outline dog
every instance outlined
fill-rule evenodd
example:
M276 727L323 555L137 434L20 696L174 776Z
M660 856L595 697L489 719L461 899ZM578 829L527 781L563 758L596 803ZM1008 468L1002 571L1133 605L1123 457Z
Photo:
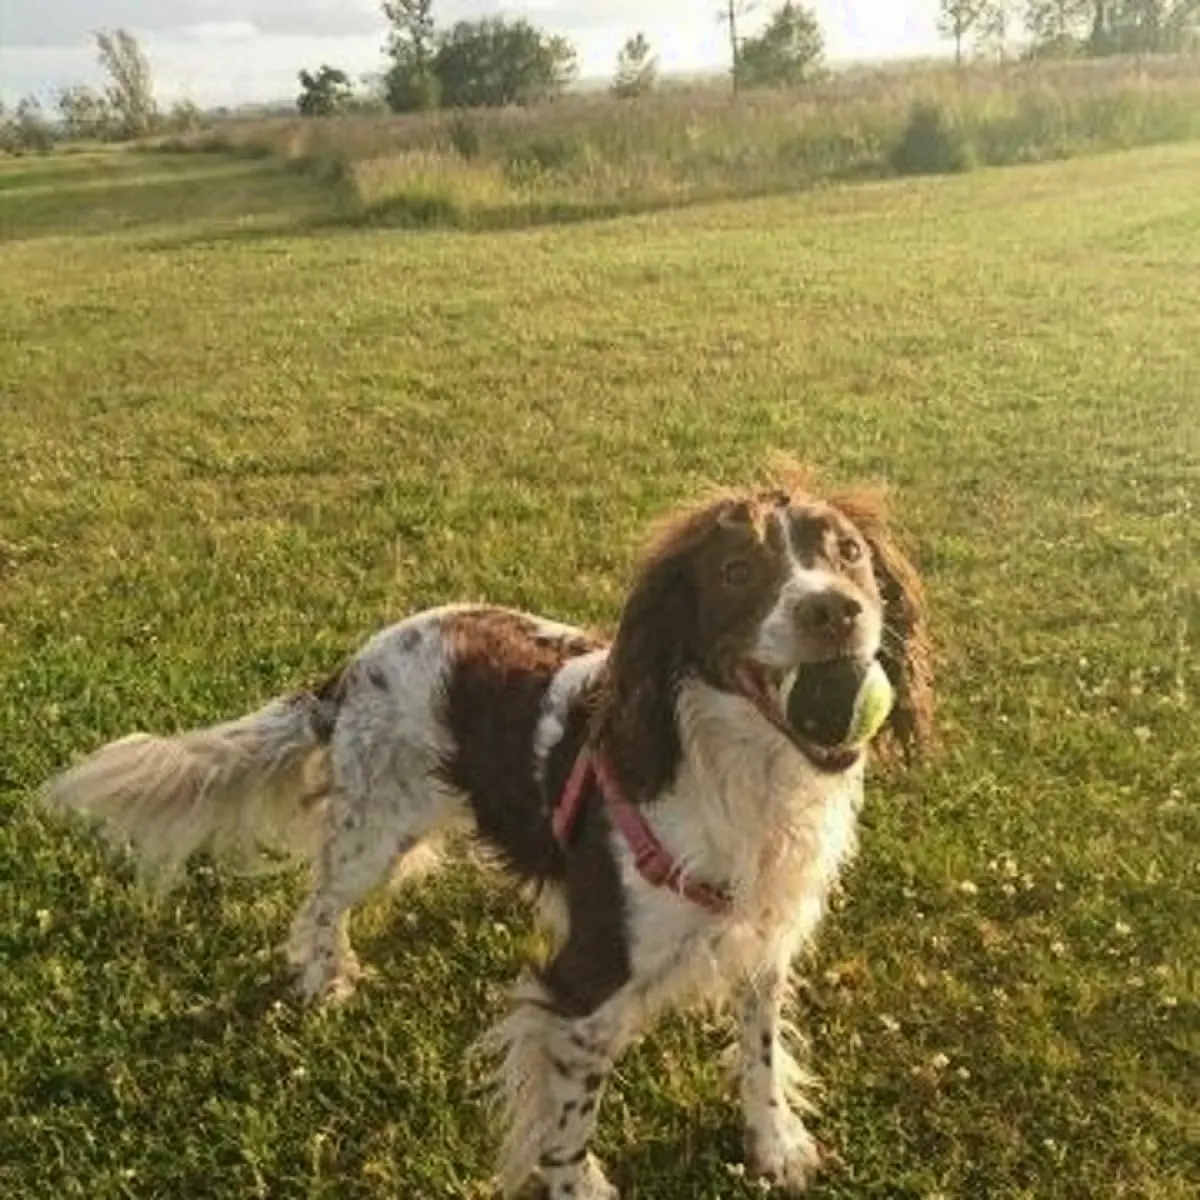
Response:
M288 952L302 997L317 1002L346 997L361 972L348 938L348 914L370 891L463 823L508 872L531 887L552 948L516 985L510 1010L482 1041L498 1060L496 1083L507 1117L497 1182L506 1198L536 1180L552 1200L608 1200L618 1195L589 1149L606 1080L619 1056L662 1011L694 999L728 998L739 1014L737 1071L749 1173L793 1195L804 1191L821 1163L820 1149L804 1123L808 1082L785 1038L790 969L819 926L831 889L854 850L867 752L818 747L787 724L778 699L779 682L795 667L845 656L882 662L897 697L872 751L912 757L930 744L935 689L922 578L893 533L880 495L862 488L825 496L798 479L783 484L711 495L666 519L644 550L611 640L522 610L460 603L423 611L380 631L320 686L288 694L237 720L171 737L134 734L100 749L46 784L49 804L89 815L134 852L162 888L173 885L191 854L202 848L251 865L268 849L282 849L312 864L312 887L292 927Z

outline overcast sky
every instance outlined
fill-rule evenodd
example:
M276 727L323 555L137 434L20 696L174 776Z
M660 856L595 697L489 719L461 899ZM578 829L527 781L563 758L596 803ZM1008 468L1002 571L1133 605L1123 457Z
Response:
M32 91L49 100L64 83L100 81L89 34L96 29L127 27L139 37L154 70L158 95L166 103L186 96L204 105L292 98L299 68L329 62L357 76L380 69L386 26L379 0L0 0L0 94L7 102ZM441 25L462 17L503 14L527 16L543 28L569 36L578 48L583 75L609 76L620 44L633 32L644 30L667 70L706 68L725 64L728 51L716 18L717 0L436 0L434 12ZM938 0L817 0L831 58L837 60L931 53L941 49L934 26ZM763 11L774 7L773 0L763 0Z

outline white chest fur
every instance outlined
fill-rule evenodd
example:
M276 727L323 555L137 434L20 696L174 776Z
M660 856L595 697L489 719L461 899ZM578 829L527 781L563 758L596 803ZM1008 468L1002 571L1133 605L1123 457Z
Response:
M841 867L854 850L856 822L863 786L862 764L839 776L818 772L742 698L694 682L683 689L678 700L685 758L673 789L647 811L655 830L669 852L697 877L730 890L734 906L729 916L717 916L672 893L650 887L638 874L621 839L614 840L629 890L631 949L635 979L646 982L646 1003L676 1000L680 991L719 992L782 956L790 957L816 928Z

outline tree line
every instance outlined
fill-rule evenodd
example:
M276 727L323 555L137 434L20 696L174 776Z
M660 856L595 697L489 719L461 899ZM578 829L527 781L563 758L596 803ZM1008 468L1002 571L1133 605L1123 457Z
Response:
M107 84L101 91L80 84L62 88L55 97L53 109L49 112L35 96L26 96L9 113L0 103L0 151L48 150L58 138L75 141L128 141L160 131L184 131L199 126L201 115L199 108L189 100L178 103L164 114L156 101L150 64L133 33L120 28L114 32L101 31L94 35L98 61L106 76Z
M1176 53L1193 51L1200 47L1200 0L940 0L939 32L954 43L956 60L960 65L970 45L983 53L1005 56L1013 39L1024 41L1023 52L1030 58L1063 57L1101 57L1122 54Z
M379 102L395 112L537 104L561 94L577 77L577 53L568 39L541 30L527 20L492 17L438 26L432 0L383 0L382 12L389 24ZM1200 48L1200 0L940 0L939 31L954 44L957 63L970 51L1005 58L1014 44L1031 58L1184 52ZM0 104L0 150L45 149L61 136L71 140L126 140L169 130L187 130L199 125L200 111L187 101L164 114L155 101L150 64L133 34L124 29L95 34L97 55L108 83L101 91L77 84L60 90L55 99L56 120L35 97L26 97L9 113ZM771 11L757 34L745 35L744 27L760 0L720 0L718 18L728 31L732 88L792 87L811 81L823 72L824 41L820 20L812 7L786 0ZM314 71L300 71L297 105L303 115L332 115L362 104L348 74L325 63ZM651 92L659 83L658 60L646 35L637 32L626 40L618 56L610 90L621 99Z
M563 92L577 75L577 52L567 39L542 31L526 20L499 17L460 21L445 29L436 24L433 0L386 0L382 7L389 24L381 99L395 113L436 109L538 104ZM1006 57L1015 44L1030 58L1176 52L1196 49L1200 41L1200 0L940 0L939 32L954 44L956 60L960 65L969 49L991 57ZM727 27L732 88L790 87L807 82L822 72L824 41L820 20L813 8L788 0L771 11L759 33L749 37L742 31L761 0L721 0L717 18ZM298 107L306 115L331 115L354 105L354 88L345 72L325 64L316 72L301 71ZM619 53L610 90L626 99L652 91L658 82L658 61L644 32L629 37Z
M559 96L577 78L577 50L567 39L541 30L527 20L496 17L460 21L442 29L435 21L433 0L386 0L382 7L390 28L384 49L388 65L382 79L382 98L391 111L405 113L441 108L497 107L534 104ZM792 86L809 80L821 70L825 43L815 11L792 0L786 0L770 14L764 28L754 37L740 37L737 24L748 0L731 0L728 12L722 10L721 19L730 23L734 51L733 74L735 86L762 87ZM346 72L324 63L317 71L300 71L299 111L307 115L330 115L347 109L355 102L353 85ZM619 52L611 89L616 96L630 98L649 92L658 84L658 61L644 32L629 36Z

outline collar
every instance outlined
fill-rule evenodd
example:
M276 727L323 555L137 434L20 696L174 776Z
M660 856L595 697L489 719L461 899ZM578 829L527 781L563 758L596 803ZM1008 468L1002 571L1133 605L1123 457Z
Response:
M728 893L691 877L661 843L640 808L628 800L603 756L594 752L585 744L578 755L559 802L552 815L552 828L556 840L565 848L586 799L588 782L593 779L597 783L611 821L623 836L632 853L635 866L644 879L655 887L664 887L715 914L723 915L731 911L732 901Z

